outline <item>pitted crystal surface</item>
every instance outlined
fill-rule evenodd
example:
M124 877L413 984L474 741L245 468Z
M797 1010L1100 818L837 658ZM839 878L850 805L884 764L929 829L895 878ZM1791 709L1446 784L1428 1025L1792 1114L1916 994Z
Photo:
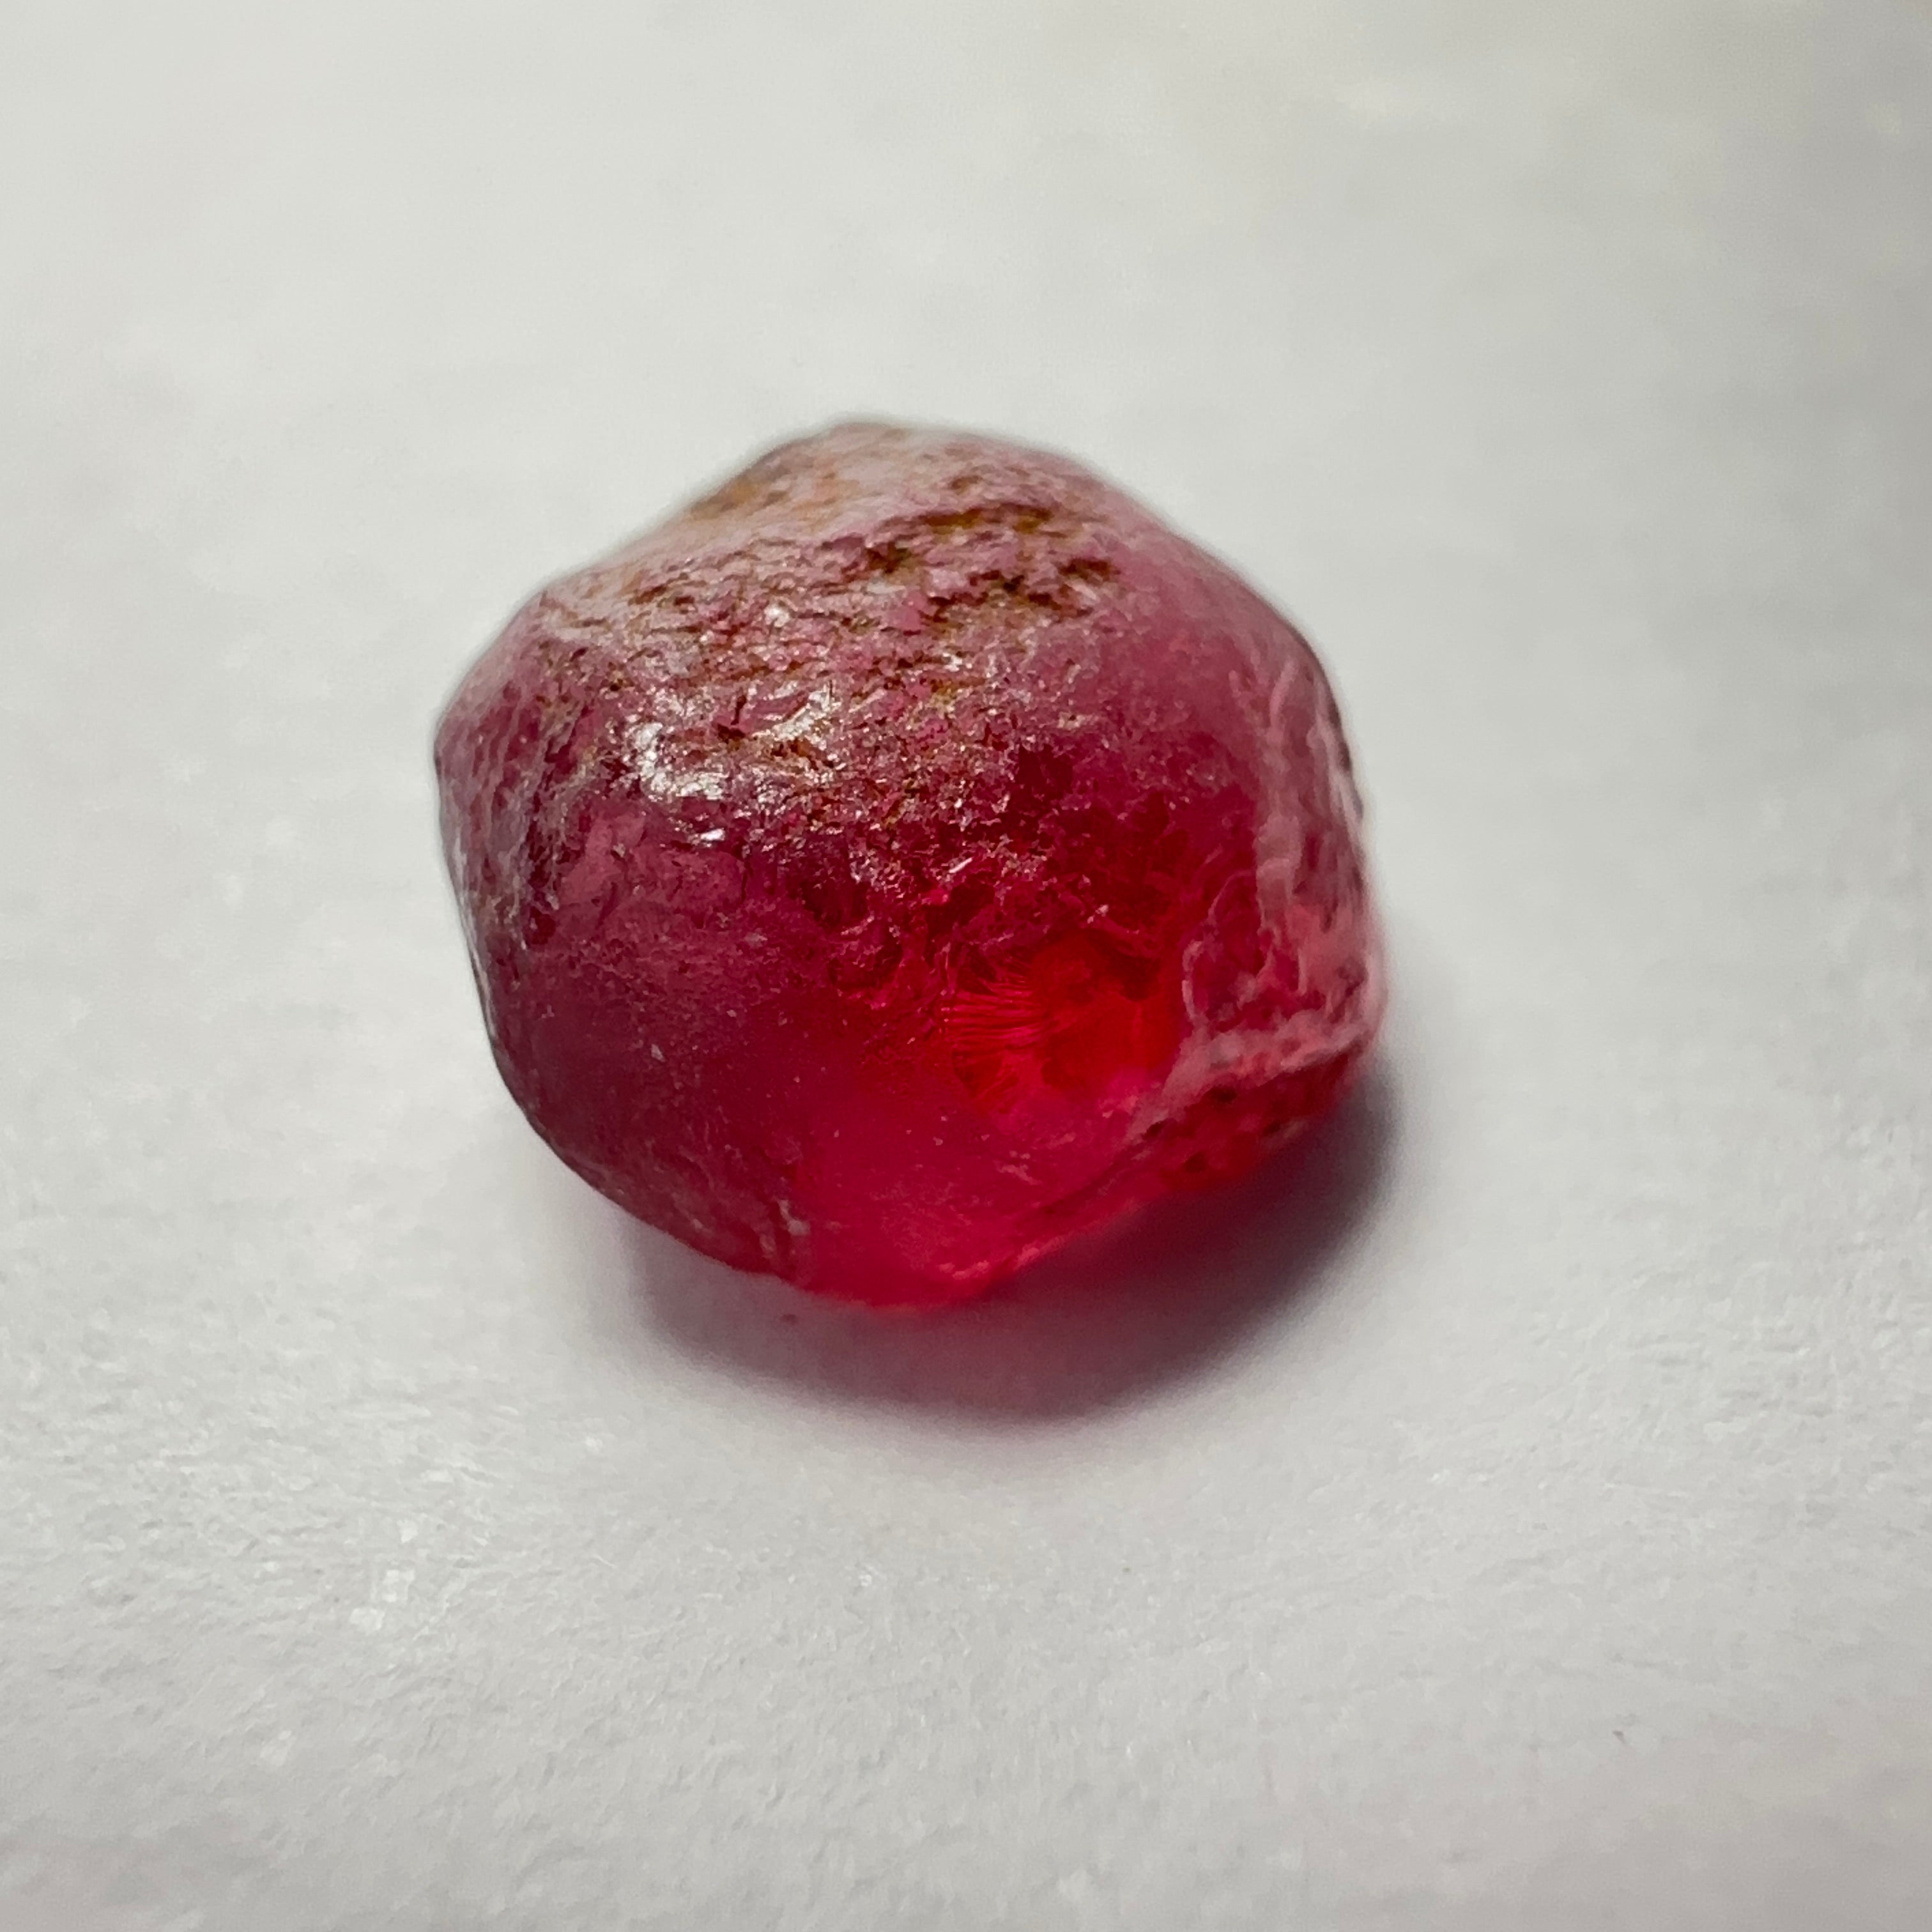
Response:
M497 1064L518 1103L562 1159L614 1201L709 1254L818 1290L886 1305L952 1300L1166 1191L1233 1177L1331 1102L1370 1045L1384 991L1350 761L1330 686L1306 642L1234 574L1076 464L974 435L854 423L781 447L646 536L540 592L470 671L442 718L435 745L446 845Z

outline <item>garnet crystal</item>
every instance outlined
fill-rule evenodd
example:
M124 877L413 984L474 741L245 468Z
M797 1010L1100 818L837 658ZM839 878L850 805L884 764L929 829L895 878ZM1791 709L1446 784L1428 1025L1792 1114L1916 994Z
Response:
M517 1102L565 1162L632 1213L726 1262L874 1304L936 1304L972 1294L1068 1240L1170 1190L1234 1176L1331 1102L1370 1045L1384 990L1348 752L1330 686L1304 639L1236 576L1085 470L1064 459L982 436L851 424L779 448L654 531L537 594L468 674L441 720L435 746L446 846L498 1065Z

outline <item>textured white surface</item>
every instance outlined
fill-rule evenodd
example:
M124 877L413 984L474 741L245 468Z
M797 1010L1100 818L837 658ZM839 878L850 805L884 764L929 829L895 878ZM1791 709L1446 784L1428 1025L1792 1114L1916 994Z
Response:
M1896 0L771 5L136 7L12 0L0 27L0 1893L4 1932L1069 1928L1917 1932L1932 1917L1932 14ZM425 738L442 692L515 599L770 438L853 408L955 419L1069 446L1232 556L1306 622L1338 676L1370 790L1400 1000L1380 1082L1294 1174L1130 1243L1100 1273L922 1328L820 1311L635 1234L554 1165L515 1118L489 1067L434 847Z

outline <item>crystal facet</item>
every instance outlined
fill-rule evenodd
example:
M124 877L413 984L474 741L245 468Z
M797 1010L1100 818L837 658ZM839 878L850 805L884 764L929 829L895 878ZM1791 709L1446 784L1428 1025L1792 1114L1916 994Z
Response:
M822 1292L888 1305L956 1300L1157 1195L1236 1175L1332 1102L1370 1045L1384 987L1348 755L1329 685L1304 638L1232 573L1078 465L987 437L854 423L778 448L646 536L538 593L467 675L441 721L435 745L446 846L499 1068L518 1102L560 1156L614 1201L710 1255Z

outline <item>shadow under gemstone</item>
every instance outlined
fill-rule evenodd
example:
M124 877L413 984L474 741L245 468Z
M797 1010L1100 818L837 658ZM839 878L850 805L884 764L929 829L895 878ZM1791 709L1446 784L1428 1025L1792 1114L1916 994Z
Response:
M926 1313L883 1314L735 1272L626 1217L622 1238L632 1276L626 1307L644 1334L722 1372L790 1385L816 1399L1037 1421L1076 1417L1159 1391L1228 1358L1271 1315L1314 1291L1337 1252L1373 1211L1387 1185L1400 1117L1396 1073L1384 1052L1334 1112L1245 1180L1210 1192L1170 1198L1036 1264L980 1299Z

